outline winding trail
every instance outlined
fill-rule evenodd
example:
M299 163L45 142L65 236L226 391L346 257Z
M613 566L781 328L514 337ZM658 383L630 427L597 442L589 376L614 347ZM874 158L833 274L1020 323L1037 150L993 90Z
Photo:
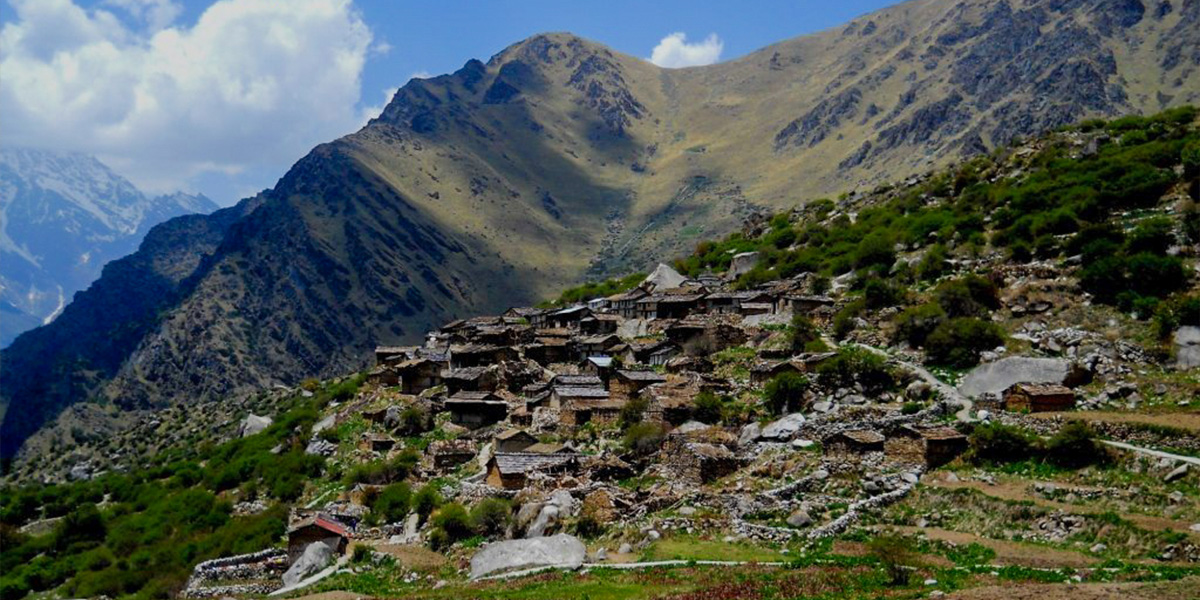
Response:
M960 422L971 422L975 420L971 415L975 403L962 394L954 387L940 380L932 373L923 367L895 357L884 351L868 345L857 343L851 343L849 344L882 357L887 361L909 370L929 385L939 395L945 399L957 404L962 408L954 414Z

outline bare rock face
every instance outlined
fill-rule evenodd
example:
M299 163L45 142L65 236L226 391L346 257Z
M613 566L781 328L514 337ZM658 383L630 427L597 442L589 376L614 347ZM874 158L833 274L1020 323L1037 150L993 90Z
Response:
M291 567L284 574L282 578L285 586L290 587L319 572L331 564L333 560L333 550L323 542L314 542L306 547L303 553Z
M1018 383L1049 383L1066 385L1070 387L1086 382L1088 375L1081 367L1067 360L1048 358L1010 357L976 367L960 383L959 390L962 394L971 397L977 397L984 394L999 394L1012 385Z
M1185 326L1178 329L1174 335L1174 339L1176 366L1182 369L1188 369L1200 367L1200 327L1190 326Z
M274 421L269 417L250 414L242 422L239 432L241 437L246 437L254 435L261 432L270 426Z
M471 560L470 575L472 579L500 572L547 566L574 569L582 565L586 556L586 548L580 540L573 536L559 533L553 536L530 539L504 541L485 545Z

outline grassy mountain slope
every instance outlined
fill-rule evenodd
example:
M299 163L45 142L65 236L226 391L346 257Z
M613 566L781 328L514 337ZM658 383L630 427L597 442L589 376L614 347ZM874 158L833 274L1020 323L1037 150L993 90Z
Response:
M119 348L102 347L77 355L54 348L48 340L73 337L87 324L67 321L34 332L2 357L6 369L30 375L0 380L0 399L11 407L0 432L8 455L60 411L97 391L127 407L240 394L257 386L359 367L374 344L417 340L426 328L453 318L534 301L583 278L639 269L661 257L683 253L700 239L732 230L749 214L913 174L1024 135L1089 116L1144 112L1197 100L1200 3L1188 0L1147 7L1135 0L1001 2L924 0L897 5L833 30L776 44L738 60L703 68L667 70L566 34L539 35L509 47L485 63L470 61L457 73L405 85L381 115L361 131L319 147L295 165L254 211L235 222L178 294L157 305L156 318ZM74 361L121 365L98 375L94 386L50 388L46 365L57 365L56 381L85 370ZM109 301L96 293L82 302L101 312ZM98 283L137 297L140 292L110 281Z

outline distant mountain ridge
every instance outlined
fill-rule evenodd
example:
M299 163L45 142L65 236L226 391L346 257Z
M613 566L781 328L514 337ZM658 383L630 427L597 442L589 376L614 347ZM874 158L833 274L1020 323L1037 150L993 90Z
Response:
M1200 1L1172 0L1147 5L1138 0L915 0L872 13L837 29L782 42L736 60L700 68L667 70L568 34L537 35L449 75L412 81L362 130L312 150L268 192L206 219L178 218L155 230L137 254L119 262L50 325L29 333L0 355L0 369L21 375L0 380L0 401L8 405L0 436L7 457L54 419L102 419L82 401L102 397L128 409L241 394L272 384L295 384L305 376L328 376L363 366L373 345L416 341L426 329L455 318L533 302L586 277L638 270L688 250L697 240L731 231L751 214L777 210L823 195L869 188L1083 118L1155 111L1200 99ZM121 333L104 346L56 341L81 339L81 331Z
M175 216L216 211L217 206L206 197L179 193L151 198L95 158L81 154L8 148L0 150L0 347L6 347L19 333L54 320L76 292L84 289L99 277L104 263L131 253L151 227Z

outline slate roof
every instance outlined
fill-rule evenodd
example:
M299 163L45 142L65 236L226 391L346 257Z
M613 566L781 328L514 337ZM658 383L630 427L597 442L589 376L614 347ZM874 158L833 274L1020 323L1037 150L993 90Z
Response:
M599 387L603 385L602 380L598 377L594 375L558 375L553 379L553 384L556 388L561 387Z
M501 474L522 474L547 469L565 466L577 460L578 455L574 453L555 453L548 454L524 452L514 453L497 453L493 455L493 461Z
M617 373L619 377L633 381L644 382L665 382L667 378L663 375L654 371L646 370L618 370Z
M556 387L554 391L559 397L580 398L608 399L610 393L602 388L590 387Z

